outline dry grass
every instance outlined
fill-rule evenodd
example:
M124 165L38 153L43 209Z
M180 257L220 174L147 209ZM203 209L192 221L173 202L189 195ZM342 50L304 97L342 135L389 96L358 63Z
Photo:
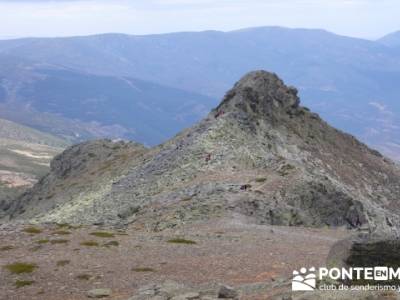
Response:
M8 245L4 246L3 245L0 249L0 251L8 251L14 249L14 246Z
M114 234L109 232L97 231L99 232L94 232L90 233L90 235L103 238L110 238L114 237Z
M55 240L51 240L50 243L53 244L65 244L69 242L69 240L61 239L57 239Z
M91 275L87 274L79 274L81 275L77 275L76 278L77 279L82 280L86 280L86 281L91 279L92 277Z
M36 241L36 243L41 244L46 244L50 242L50 240L48 239L43 239Z
M70 260L59 260L61 261L57 261L56 265L60 267L67 265L70 263Z
M33 285L31 284L35 283L35 281L23 280L17 280L15 283L16 288L21 288L23 287Z
M42 233L42 230L36 227L28 227L22 230L26 233L33 234L38 234Z
M137 268L132 268L132 271L137 272L154 272L157 270L152 269L154 268L144 267L139 267Z
M56 235L68 235L72 233L70 231L62 230L56 230L58 231L54 231L53 234Z
M90 247L98 247L99 245L99 243L94 241L83 241L85 242L81 242L80 245Z
M106 243L102 246L108 247L115 246L119 246L119 242L117 241L110 241Z
M189 240L182 238L176 238L168 240L168 243L179 244L189 244L187 245L198 244L195 241Z

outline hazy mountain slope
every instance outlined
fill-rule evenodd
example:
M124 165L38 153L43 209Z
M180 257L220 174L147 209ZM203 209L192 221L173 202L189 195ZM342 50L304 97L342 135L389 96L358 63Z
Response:
M7 41L0 41L0 52L5 54L10 53L17 56L53 64L62 65L92 73L119 76L131 76L220 98L224 91L228 89L241 74L254 69L266 69L279 73L288 83L298 86L305 104L321 114L326 119L336 126L357 135L361 139L395 157L400 157L399 115L400 109L398 98L400 91L400 53L378 42L364 40L340 36L321 30L288 29L275 27L268 27L242 30L224 33L213 31L194 33L182 33L142 36L132 36L115 34L81 37L50 39L30 39Z
M186 127L195 122L206 114L207 109L213 101L207 97L184 91L130 78L93 75L51 65L29 62L19 62L15 57L10 62L9 57L0 57L0 84L3 92L0 96L0 116L73 140L82 140L95 137L117 137L133 139L149 144L156 144L174 135L182 128Z
M66 141L50 135L6 120L0 119L0 202L4 203L34 184L39 179L46 174L49 170L50 161L55 155L60 153L68 145Z
M287 87L276 75L260 71L248 74L229 91L219 106L209 114L207 118L164 144L132 157L132 165L99 189L95 183L86 182L86 195L71 187L71 179L83 183L89 172L85 170L77 175L75 168L67 167L77 165L90 153L84 150L88 145L77 146L65 152L53 162L51 173L28 193L19 199L6 213L17 219L25 218L43 222L52 221L56 222L126 224L133 222L149 225L158 230L197 220L206 220L213 217L243 215L253 222L264 224L319 226L327 225L356 227L369 226L371 230L378 226L389 229L400 223L398 197L400 189L400 169L393 163L350 136L331 127L315 114L300 106L296 89ZM96 181L102 181L101 172L97 172ZM86 168L92 170L98 163ZM80 155L73 155L77 150Z
M387 46L395 48L400 47L400 31L396 31L385 36L377 41Z

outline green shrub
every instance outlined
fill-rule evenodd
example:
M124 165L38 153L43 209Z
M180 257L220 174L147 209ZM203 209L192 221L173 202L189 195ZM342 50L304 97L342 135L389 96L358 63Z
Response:
M25 232L31 234L39 234L43 231L41 229L34 227L28 227L22 230Z
M36 243L41 244L45 244L50 242L50 240L46 239L43 239L36 241Z
M37 268L37 265L35 264L18 262L14 262L16 263L9 264L3 267L6 269L10 272L14 274L31 273Z
M53 244L65 244L69 242L69 240L61 239L54 239L56 240L51 240L50 243Z
M181 244L196 244L196 242L191 240L189 240L182 238L176 238L168 240L168 243Z
M35 281L21 280L17 280L15 283L16 288L19 288L32 285Z
M154 272L156 271L152 268L146 267L140 267L136 268L132 268L132 271L137 272Z
M95 247L99 246L99 243L98 243L94 241L83 241L85 242L81 242L80 245L85 246L91 247Z
M256 180L255 181L259 183L262 183L266 181L268 179L264 177L260 177L262 178L256 178Z
M102 246L108 247L113 246L119 246L119 242L117 241L110 241L106 243Z

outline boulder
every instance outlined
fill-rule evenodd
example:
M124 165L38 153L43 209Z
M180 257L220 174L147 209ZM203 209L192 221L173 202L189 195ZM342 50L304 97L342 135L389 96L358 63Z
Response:
M111 296L112 292L111 289L103 288L99 289L93 289L87 292L88 299L89 298L105 298Z

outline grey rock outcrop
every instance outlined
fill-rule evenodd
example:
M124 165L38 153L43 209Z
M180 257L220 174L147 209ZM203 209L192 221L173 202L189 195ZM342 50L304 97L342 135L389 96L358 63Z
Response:
M145 286L139 289L138 294L128 299L129 300L206 300L229 299L234 300L238 299L238 292L234 288L222 285L219 290L213 289L195 289L173 281L167 281L161 284L156 284Z

